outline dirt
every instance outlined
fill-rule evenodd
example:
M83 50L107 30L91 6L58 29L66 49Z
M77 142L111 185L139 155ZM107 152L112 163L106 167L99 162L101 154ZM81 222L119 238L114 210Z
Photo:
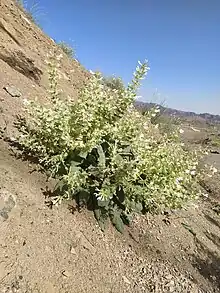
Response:
M119 233L111 226L103 233L99 228L91 212L84 210L80 212L73 212L73 202L67 202L51 209L45 202L45 193L53 187L54 181L47 182L46 177L35 164L21 159L17 150L8 142L8 138L13 139L17 132L14 124L17 115L22 114L22 99L38 99L40 103L48 102L47 93L48 82L47 77L46 57L51 49L61 53L54 42L40 30L14 2L9 0L0 0L0 126L1 130L0 137L0 292L41 293L69 293L94 292L98 293L147 292L211 292L220 292L220 199L219 195L220 187L218 179L211 179L203 184L208 194L198 202L184 210L168 212L163 215L150 215L137 217L131 226L126 229L123 235ZM65 94L77 98L78 91L89 75L77 61L68 59L65 55L61 61L59 85L65 90ZM216 154L208 157L208 162L220 165L220 155ZM189 140L195 135L200 139L204 135L190 128ZM13 88L22 95L11 95L4 88Z

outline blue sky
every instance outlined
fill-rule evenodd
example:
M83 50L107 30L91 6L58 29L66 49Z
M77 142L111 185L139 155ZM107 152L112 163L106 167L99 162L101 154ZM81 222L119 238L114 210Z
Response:
M168 106L184 110L190 110L198 112L208 112L220 114L220 0L214 0L77 0L54 1L50 0L37 0L38 4L38 11L37 15L44 31L57 41L66 41L75 47L78 59L87 68L93 70L99 70L108 75L114 74L122 77L127 83L130 79L138 60L148 59L151 69L141 89L142 100L159 102L164 100ZM30 4L34 0L29 0Z

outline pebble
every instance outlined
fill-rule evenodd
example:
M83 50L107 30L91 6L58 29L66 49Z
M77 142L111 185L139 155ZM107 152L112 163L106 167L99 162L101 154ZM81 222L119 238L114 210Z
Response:
M62 275L67 278L71 276L70 272L67 271L67 270L63 270L65 271L62 271Z
M16 87L12 85L13 86L5 86L3 89L9 94L13 97L21 97L22 94L21 93Z
M70 253L76 255L77 254L75 249L76 248L72 247L71 246Z
M123 280L126 284L131 285L131 283L126 276L122 276Z

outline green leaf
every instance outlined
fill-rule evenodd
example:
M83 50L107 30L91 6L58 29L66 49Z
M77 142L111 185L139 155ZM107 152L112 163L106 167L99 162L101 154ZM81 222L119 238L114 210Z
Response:
M80 162L79 162L72 160L70 164L72 168L73 167L76 167L80 165L82 163Z
M117 190L116 194L116 198L118 199L120 203L123 203L125 199L125 195L123 189L124 188L119 187Z
M138 202L139 203L136 203L135 207L135 211L139 213L142 212L143 208L143 207L142 203Z
M123 222L125 225L129 225L131 223L132 219L132 215L127 213L123 211L121 215L121 218Z
M128 147L127 145L124 149L123 147L123 151L122 154L127 155L131 155L132 150L130 144Z
M100 200L97 201L99 207L106 208L104 207L108 207L110 201L108 200L104 201Z
M66 184L63 180L59 180L57 184L55 185L54 190L54 191L59 190L61 192L64 188L66 185Z
M98 155L99 157L98 162L99 160L99 166L101 166L105 167L106 161L105 154L101 145L98 145L97 148Z
M111 220L112 223L119 232L122 233L124 232L124 224L121 218L121 212L115 209L111 212L110 216Z
M71 164L69 171L72 173L75 173L80 171L81 167L76 166L78 165Z
M83 152L82 150L79 154L79 158L80 157L84 159L86 159L86 158L88 154L88 152Z
M95 218L96 218L101 229L103 231L107 228L108 224L108 214L107 212L102 210L103 209L95 209L94 212Z
M101 216L101 210L99 209L95 209L94 212L95 217L98 222Z
M115 160L117 164L119 164L124 161L123 157L119 154L118 153L115 157Z

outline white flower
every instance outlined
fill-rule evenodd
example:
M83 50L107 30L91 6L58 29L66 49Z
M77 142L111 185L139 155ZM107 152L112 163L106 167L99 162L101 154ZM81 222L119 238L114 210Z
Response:
M179 131L181 134L185 132L183 131L185 130L181 129Z
M177 179L176 177L176 184L179 185L182 180L183 182L183 178L182 177L178 177Z
M156 113L152 113L151 116L154 117L156 116Z
M143 127L144 127L145 130L148 129L148 123L144 123Z
M194 171L193 169L190 173L191 175L195 175L196 173L195 169Z
M211 165L210 170L211 170L213 174L217 173L218 170L214 167L212 166Z
M25 105L29 105L30 104L30 100L29 102L25 97L23 100L23 104Z

